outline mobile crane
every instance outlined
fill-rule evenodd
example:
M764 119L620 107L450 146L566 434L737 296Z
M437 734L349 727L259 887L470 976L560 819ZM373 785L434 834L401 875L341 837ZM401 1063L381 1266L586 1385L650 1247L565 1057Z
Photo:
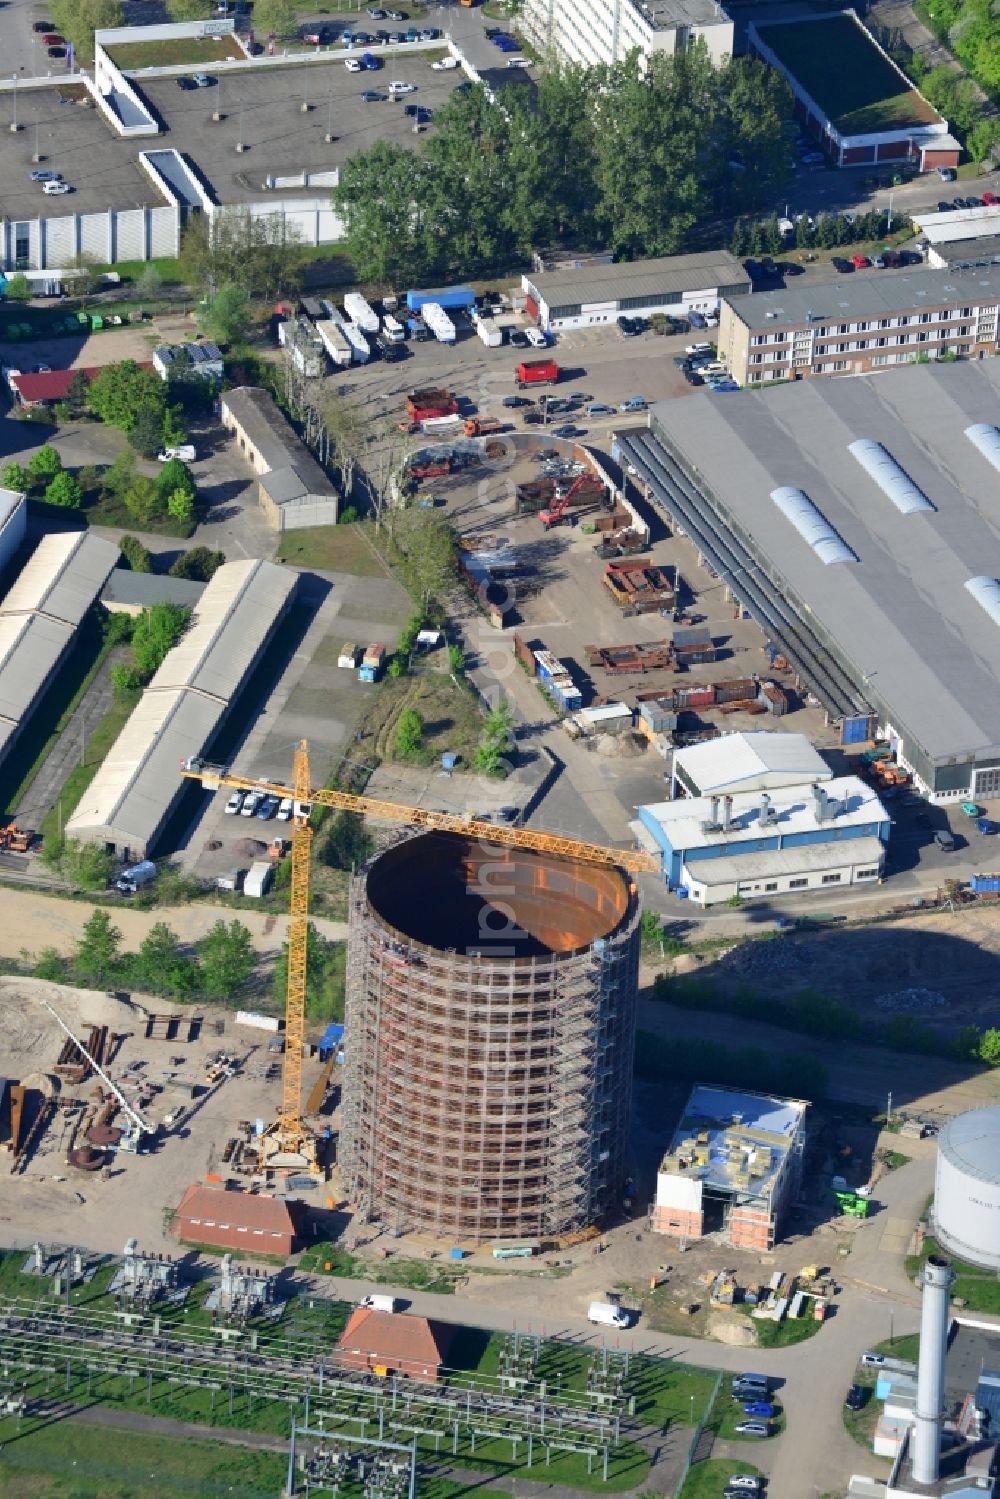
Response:
M574 496L589 476L581 473L568 488L557 486L554 502L551 507L539 511L539 517L546 531L561 521L565 515Z
M302 1076L304 1045L312 806L319 805L388 822L476 837L500 845L573 858L586 863L617 866L631 873L660 872L657 858L637 850L619 850L552 833L484 821L470 816L433 811L331 789L312 788L307 740L301 740L294 753L292 787L265 779L241 775L193 756L182 763L182 775L213 791L223 787L293 798L291 870L282 1098L277 1118L264 1133L261 1164L264 1170L319 1170L315 1140L303 1125Z

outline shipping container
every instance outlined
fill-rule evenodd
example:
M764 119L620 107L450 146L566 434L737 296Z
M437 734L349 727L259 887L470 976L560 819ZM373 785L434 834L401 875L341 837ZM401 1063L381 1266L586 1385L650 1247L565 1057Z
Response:
M421 422L429 418L455 414L458 409L458 404L452 392L443 388L419 388L409 393L406 398L406 411L413 422Z
M429 302L424 304L422 311L424 322L433 334L436 340L444 344L454 344L457 336L455 325L445 309L436 303Z
M1000 893L1000 873L988 873L986 874L973 874L970 881L970 887L976 893Z
M479 318L476 325L478 336L487 348L497 348L502 346L503 340L502 331L492 319L484 316Z
M876 723L874 717L870 715L845 718L841 724L841 743L845 745L852 744L866 743L874 737Z
M315 327L326 351L336 368L345 368L353 364L353 347L344 332L342 323L331 319L316 322Z
M353 669L358 663L358 647L352 643L345 643L340 649L338 657L338 668L344 668Z
M533 676L537 674L537 665L533 651L524 638L515 632L513 638L515 655L521 663Z
M360 293L348 293L344 298L344 310L350 320L364 332L374 334L379 331L379 318L365 298Z
M463 420L457 413L424 418L420 424L422 430L425 434L439 437L450 434L457 435L463 431Z
M413 312L420 311L429 303L434 303L447 310L459 310L474 307L476 302L475 292L470 287L459 286L449 288L425 290L411 290L407 292L406 303L409 310Z
M386 648L383 644L377 643L372 643L366 647L362 659L365 664L380 664L383 660L386 652Z
M560 376L560 366L552 359L540 359L539 360L523 361L516 366L515 373L516 382L519 389L530 385L551 384L558 383Z
M566 675L565 670L560 661L550 652L546 650L537 650L533 653L536 665L537 674L546 681Z
M353 323L344 323L343 328L343 334L351 345L352 355L352 362L356 364L363 364L369 361L371 353L370 346L362 330Z
M758 684L755 678L749 677L740 679L731 679L713 684L714 700L717 704L722 704L749 699L756 700L758 693Z
M251 866L245 878L243 892L247 897L261 898L266 894L273 878L273 866L271 861L255 861Z

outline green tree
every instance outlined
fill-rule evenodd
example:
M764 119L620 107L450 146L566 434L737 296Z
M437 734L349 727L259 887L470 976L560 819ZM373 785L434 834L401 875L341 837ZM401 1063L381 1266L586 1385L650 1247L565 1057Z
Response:
M177 402L167 405L163 415L162 430L162 439L164 447L176 447L186 442L188 434L183 405ZM212 390L212 382L200 379L197 384L205 390ZM168 385L168 390L173 394L174 388Z
M474 757L474 768L488 774L497 775L505 772L507 761L516 749L513 734L514 714L511 705L503 698L489 712L480 735L479 746Z
M28 466L28 471L32 478L38 480L50 480L63 469L61 457L57 450L50 445L46 444L34 452L29 459Z
M67 962L63 954L53 947L46 947L34 957L32 967L33 977L59 983L64 982L67 975Z
M89 394L90 382L86 374L81 370L77 370L74 374L68 387L64 402L68 420L76 421L87 414L89 407Z
M92 380L89 387L89 402L91 410L104 422L130 435L140 413L152 410L161 423L165 404L165 386L155 371L139 368L134 360L126 360L103 367Z
M135 669L144 681L148 681L161 665L169 650L177 643L185 630L191 611L171 603L157 603L141 612L134 624L132 642Z
M352 870L363 864L374 850L375 842L366 830L363 818L356 813L345 810L337 813L331 823L328 835L322 847L323 860L331 867L342 870Z
M119 700L127 700L141 685L141 679L134 667L121 662L117 662L111 665L110 675L114 696Z
M210 297L223 285L242 287L251 299L269 300L280 294L293 294L301 288L305 267L305 254L299 234L280 213L257 216L247 207L230 206L222 209L209 220L206 215L196 215L190 219L182 237L179 264L180 273L189 284L203 287ZM255 12L255 29L258 35L265 30Z
M226 345L242 341L247 334L250 312L249 297L244 287L230 284L221 286L213 295L206 299L201 316L202 325L211 338L217 342Z
M23 303L31 299L32 293L31 285L24 273L17 273L8 279L5 290L5 297L10 302Z
M163 278L156 265L151 262L146 264L143 270L136 281L135 288L141 298L148 299L154 299L160 295L163 287ZM210 0L205 0L206 9L211 9Z
M132 571L143 573L152 573L154 569L152 555L139 539L131 535L125 534L120 537L118 542L119 548L129 565Z
M424 726L422 716L415 708L405 708L398 718L396 733L396 749L398 756L407 757L419 750L421 746Z
M124 448L102 474L102 483L105 493L122 500L132 486L137 475L137 456L130 448Z
M403 147L387 141L378 141L366 151L351 155L342 167L332 200L345 225L345 248L359 281L395 285L407 280L420 282L435 269L442 248L424 233L427 217L425 179L430 177L420 157Z
M164 410L148 404L137 411L131 421L127 430L129 441L138 453L146 459L154 459L160 450L163 439Z
M161 466L156 482L159 493L165 498L180 489L193 500L196 493L195 481L187 465L181 459L171 458Z
M455 544L454 534L447 522L421 509L396 512L393 517L392 538L403 554L405 579L420 601L422 613L426 613L432 602L443 602L453 584L456 575Z
M296 30L297 18L297 7L293 0L255 0L253 16L255 32L259 35L273 33L278 37L290 36Z
M133 981L143 988L155 993L164 993L180 998L190 994L197 988L200 975L197 964L183 952L177 935L165 922L157 922L151 928L131 962Z
M322 937L310 921L308 928L306 976L306 1013L312 1020L337 1021L343 1020L346 967L346 944ZM283 1010L287 992L287 943L275 965L273 990L276 1004Z
M168 514L185 528L191 526L194 516L194 502L190 494L182 488L178 488L169 495L166 502Z
M225 562L225 554L221 551L214 551L204 546L199 546L186 551L173 562L168 570L169 576L203 582L207 582Z
M172 21L181 22L210 18L214 12L213 0L167 0L167 11Z
M27 492L31 487L32 480L28 470L16 462L11 462L5 465L0 476L0 481L5 488L23 493Z
M154 480L148 476L136 473L122 498L125 507L136 522L142 525L148 525L165 513L165 504Z
M220 918L197 945L201 971L202 988L208 996L224 999L235 996L251 976L256 966L256 958L249 931L243 923L234 919L228 925Z
M991 1066L1000 1066L1000 1029L992 1027L984 1031L980 1039L978 1050L979 1059Z
M64 508L78 508L82 503L83 491L76 477L64 470L55 475L45 489L44 499L46 503Z
M119 0L54 0L51 10L54 24L59 33L72 42L80 57L91 57L93 50L93 35L95 30L119 27L124 24L124 9Z
M77 976L89 983L100 985L112 979L119 963L119 952L122 933L112 922L107 911L99 908L93 911L83 928L74 959L74 966Z

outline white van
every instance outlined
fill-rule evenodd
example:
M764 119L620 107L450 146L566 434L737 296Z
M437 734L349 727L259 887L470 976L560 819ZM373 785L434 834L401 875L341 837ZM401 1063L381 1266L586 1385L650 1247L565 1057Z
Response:
M548 341L542 331L534 327L528 327L525 331L525 335L533 348L540 349L548 347Z
M358 1303L359 1307L390 1313L396 1312L399 1307L399 1300L390 1295L374 1294L365 1297Z
M590 1304L588 1312L588 1321L596 1325L604 1325L622 1328L629 1327L629 1314L621 1307L611 1303L598 1301Z

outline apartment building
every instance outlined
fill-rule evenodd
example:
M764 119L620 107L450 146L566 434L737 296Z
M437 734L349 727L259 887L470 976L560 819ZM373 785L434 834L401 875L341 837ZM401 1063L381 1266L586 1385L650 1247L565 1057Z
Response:
M657 0L653 3L639 3L635 0L527 0L520 21L527 36L541 52L554 52L560 59L590 65L613 63L637 51L644 61L654 52L683 53L696 38L703 40L715 64L733 52L734 23L716 0Z
M744 385L825 375L855 375L949 354L973 359L997 353L997 315L1000 302L1000 265L904 274L890 270L850 275L822 285L784 289L721 301L718 348L738 384Z

